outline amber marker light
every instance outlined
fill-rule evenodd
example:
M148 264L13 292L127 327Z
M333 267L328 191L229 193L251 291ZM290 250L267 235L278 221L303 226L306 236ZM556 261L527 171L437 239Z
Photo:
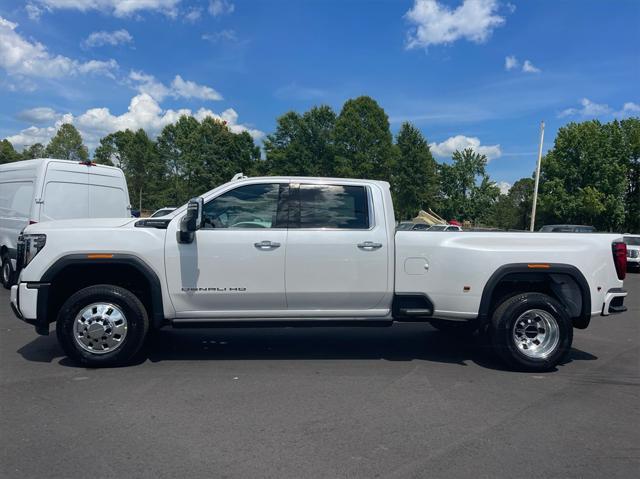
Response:
M529 264L527 265L529 269L548 269L551 267L550 264L547 264L544 263L540 264Z
M87 254L87 259L108 259L113 258L113 254Z

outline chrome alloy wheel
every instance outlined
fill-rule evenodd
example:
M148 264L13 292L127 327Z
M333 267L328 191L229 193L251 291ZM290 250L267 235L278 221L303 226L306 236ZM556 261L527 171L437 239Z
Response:
M515 322L512 333L512 337L514 342L522 354L533 359L545 359L554 352L558 345L560 338L560 331L559 326L556 320L549 312L539 309L531 309L521 314Z
M94 303L82 309L75 318L74 325L74 337L77 344L83 349L94 354L103 354L111 352L120 347L123 343L127 333L127 321L125 315L119 307L113 304L107 303Z

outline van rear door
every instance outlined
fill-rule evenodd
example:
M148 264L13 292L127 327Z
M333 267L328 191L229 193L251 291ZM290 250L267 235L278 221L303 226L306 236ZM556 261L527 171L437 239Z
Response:
M109 168L97 166L91 166L89 169L88 181L89 179L89 217L94 218L111 218L130 217L130 211L129 198L125 179L122 171L115 168Z
M37 221L47 221L63 219L85 218L89 216L89 205L88 166L69 161L50 161L47 165L40 197L36 200L40 207Z

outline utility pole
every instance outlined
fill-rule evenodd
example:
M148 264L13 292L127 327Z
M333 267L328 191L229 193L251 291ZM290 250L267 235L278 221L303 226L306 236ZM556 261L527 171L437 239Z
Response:
M539 180L541 167L541 161L543 145L545 124L542 120L540 128L540 140L537 163L534 188L532 209L531 216L530 231L533 232L534 231L536 212L537 200L539 184Z

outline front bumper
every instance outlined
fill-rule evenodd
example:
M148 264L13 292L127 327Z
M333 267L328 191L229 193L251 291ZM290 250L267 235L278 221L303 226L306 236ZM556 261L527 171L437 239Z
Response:
M628 292L622 288L613 288L607 291L603 305L602 314L604 316L620 313L627 311L627 307L623 305L625 296L627 296Z
M10 298L11 302L11 307L17 318L25 322L34 326L38 334L45 335L49 335L49 323L47 315L47 303L49 287L49 283L28 283L23 282L12 286Z

